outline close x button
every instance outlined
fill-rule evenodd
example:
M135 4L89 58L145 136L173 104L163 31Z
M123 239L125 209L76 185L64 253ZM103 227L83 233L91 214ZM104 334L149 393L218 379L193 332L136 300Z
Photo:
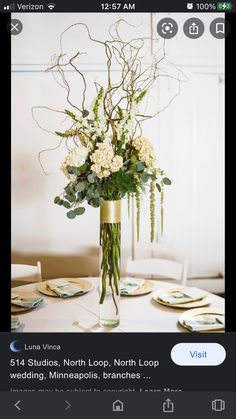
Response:
M219 365L223 363L226 357L226 353L225 349L221 344L215 343L179 343L174 346L171 351L171 358L173 362L177 365L182 366L215 366Z
M23 29L23 25L21 21L17 19L11 19L8 23L7 25L7 29L10 34L13 35L17 35L21 33Z

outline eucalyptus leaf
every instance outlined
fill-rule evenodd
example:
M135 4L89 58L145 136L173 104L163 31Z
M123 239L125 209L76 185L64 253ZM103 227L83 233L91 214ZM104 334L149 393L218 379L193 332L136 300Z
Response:
M69 201L70 202L75 202L76 198L76 196L71 194L66 194L65 197L65 199Z
M65 188L65 190L66 194L70 195L74 195L75 192L74 185L73 183L69 183Z
M66 167L68 173L70 174L74 174L74 168L75 167L68 165Z
M54 199L54 203L57 204L60 202L60 197L58 196L57 195Z
M89 111L85 109L82 111L82 116L85 117L87 117L89 115Z
M95 174L89 174L87 177L88 182L90 183L94 183L95 181Z
M82 203L84 201L85 197L84 193L78 193L76 201L78 203Z
M74 210L74 211L76 214L77 215L81 215L85 212L85 208L83 207L79 207Z
M94 193L93 187L89 187L86 193L87 200L89 200L93 197L93 193Z
M75 211L71 210L72 211L67 212L67 216L69 219L73 219L77 216L76 215Z
M166 177L165 176L162 180L165 185L171 185L171 183L172 183L170 179Z
M79 168L75 168L74 170L74 174L77 176L80 176L81 174L81 172Z
M145 170L144 169L144 164L140 161L138 161L135 166L135 169L137 172Z
M84 182L80 182L76 184L75 188L77 192L81 192L85 189L86 185L86 183Z
M157 182L156 187L161 194L161 187Z
M141 179L143 183L146 183L149 179L149 175L146 173L142 173L141 175Z
M69 209L71 206L69 202L64 200L63 200L62 204L65 208Z
M100 205L99 199L93 198L91 199L90 199L88 203L89 203L89 205L93 206L95 208L99 207Z
M73 166L67 166L68 169L69 167L68 173L71 174L77 175L79 176L81 174L79 169L77 168L79 167Z
M123 166L128 166L128 165L131 161L131 159L128 159L124 161Z
M93 197L95 198L99 198L100 196L100 191L96 189L93 191Z

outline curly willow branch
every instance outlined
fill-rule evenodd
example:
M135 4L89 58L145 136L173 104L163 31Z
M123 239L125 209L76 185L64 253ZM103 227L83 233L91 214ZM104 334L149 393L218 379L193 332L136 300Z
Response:
M135 116L136 123L132 135L132 139L138 130L142 134L141 122L155 117L163 111L173 102L180 92L180 85L184 80L179 76L184 74L172 64L166 60L165 41L162 43L162 47L152 54L152 62L146 65L143 64L143 60L146 55L143 49L147 42L152 42L152 51L154 42L160 41L153 37L137 37L130 40L123 40L120 34L120 28L122 23L132 28L137 28L142 25L133 25L123 19L120 19L109 27L109 33L110 39L103 41L92 36L89 27L84 23L80 22L72 24L63 31L60 36L60 52L58 56L54 56L52 64L46 71L58 72L61 79L62 83L56 82L67 91L66 98L68 104L83 115L85 110L86 103L87 85L85 76L82 71L78 68L77 60L83 53L78 51L71 56L67 56L64 49L64 40L65 34L73 28L84 28L90 41L102 46L106 58L107 76L107 86L104 90L103 101L103 107L107 120L107 129L111 128L114 137L116 140L116 123L118 120L116 111L118 107L128 113L132 110L132 101L142 92L148 93L153 90L155 84L159 78L164 77L178 81L178 90L164 107L150 115L146 114L147 110L145 108L145 114L140 113ZM65 71L72 68L81 79L83 83L81 107L71 102L71 87L65 75ZM67 115L66 112L45 107L32 107L32 115L39 128L51 134L55 135L55 133L44 128L39 123L34 114L34 110L42 108ZM172 66L178 73L177 77L164 72L159 66L165 62ZM114 83L112 79L112 72L114 63L119 67L120 73L120 79ZM39 154L39 159L42 169L41 154L47 151L52 151L59 147L63 141L61 139L59 144L51 149L43 150ZM101 87L99 83L95 82L95 89L97 93ZM67 140L64 140L65 147L68 147Z
M31 112L33 119L36 123L38 127L44 131L53 135L56 136L55 132L48 130L41 126L36 118L34 113L35 109L44 109L65 115L67 114L64 111L56 110L52 108L44 106L36 106L31 108ZM61 139L58 144L58 145L52 148L46 149L41 150L38 154L38 160L41 167L45 175L49 175L51 173L47 173L44 168L42 163L41 158L42 154L46 152L55 150L55 149L59 148L63 140L64 139Z
M47 173L44 168L41 160L41 157L43 153L53 151L59 148L61 145L63 141L63 137L59 142L57 146L50 148L41 150L38 154L38 160L41 167L45 175L49 175L52 173Z

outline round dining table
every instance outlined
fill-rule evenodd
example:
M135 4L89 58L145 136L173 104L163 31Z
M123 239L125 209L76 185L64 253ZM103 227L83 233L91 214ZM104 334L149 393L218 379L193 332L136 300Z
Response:
M13 313L19 317L20 326L12 332L101 332L189 332L178 321L180 316L187 308L176 308L164 306L153 300L152 295L153 291L159 290L163 288L172 287L176 285L165 281L153 280L153 290L151 293L137 296L122 296L120 304L120 325L114 328L104 328L99 325L99 295L98 286L99 278L91 277L84 279L93 283L93 289L85 294L75 297L65 299L43 295L37 290L38 283L29 284L17 287L13 290L26 291L43 296L44 300L40 306L34 309L20 313ZM210 293L212 300L208 307L212 309L220 309L224 310L224 298Z

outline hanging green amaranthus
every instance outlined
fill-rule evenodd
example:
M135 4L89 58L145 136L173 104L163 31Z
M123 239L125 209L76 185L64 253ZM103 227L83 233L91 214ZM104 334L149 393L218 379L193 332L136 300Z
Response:
M128 191L127 195L127 199L128 211L128 217L130 220L130 201L131 195Z
M155 225L155 183L156 182L152 181L150 183L150 228L151 226L150 233L150 239L152 243L154 241Z
M160 214L161 228L161 235L163 235L164 227L164 191L162 188L160 196L160 206L161 206L160 210Z
M136 200L136 227L137 237L137 241L139 241L140 233L140 225L141 207L141 198L140 187L141 186L137 185L135 196Z

